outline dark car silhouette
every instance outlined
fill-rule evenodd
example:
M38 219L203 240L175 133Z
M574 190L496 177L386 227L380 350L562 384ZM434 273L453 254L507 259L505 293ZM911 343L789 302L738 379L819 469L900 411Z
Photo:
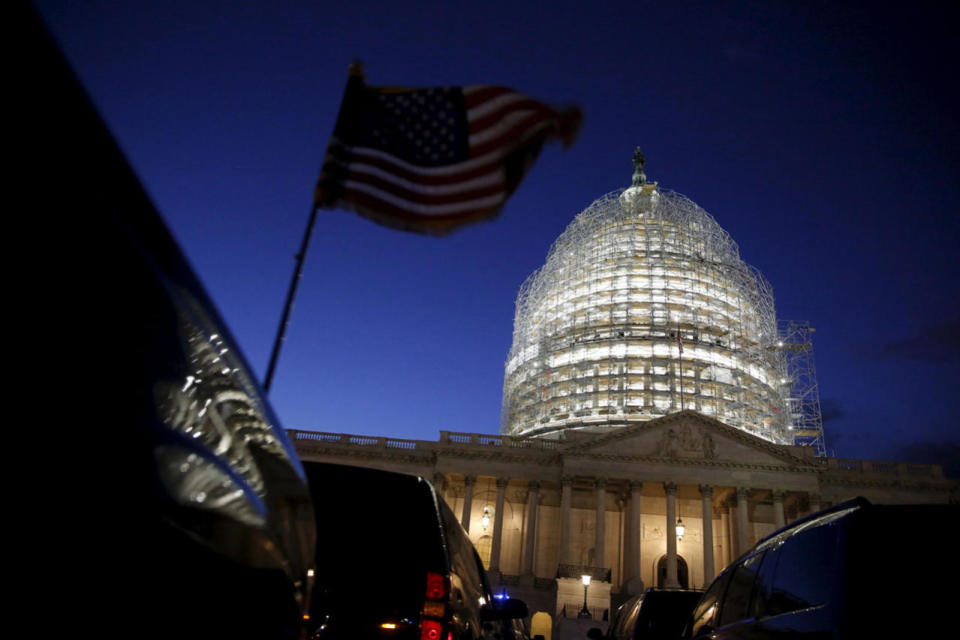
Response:
M509 620L528 616L527 606L519 600L497 600L492 595L481 560L460 523L429 482L420 477L372 469L304 461L318 518L317 559L318 570L310 608L312 637L321 640L514 640L516 636Z
M627 600L615 613L604 638L608 640L677 640L682 637L685 625L703 593L698 590L649 588L644 592Z
M801 519L763 539L717 577L698 604L686 635L697 640L747 638L826 638L951 637L955 628L948 614L953 595L944 586L960 568L960 552L951 533L939 543L931 531L955 532L960 524L960 508L956 505L875 505L859 497Z
M36 14L24 3L14 3L8 15L18 35L18 65L27 71L9 93L17 107L17 144L8 151L26 177L15 185L23 196L17 222L35 224L30 233L16 235L22 244L42 242L42 251L27 252L24 263L36 277L28 288L32 295L16 306L32 319L21 345L30 351L20 372L41 399L19 399L34 411L33 428L49 445L45 457L23 455L25 486L38 509L48 517L55 535L43 546L46 558L55 558L56 570L32 572L46 584L33 598L46 604L53 616L75 611L69 632L102 637L237 638L296 638L300 634L314 552L315 522L302 466L231 334L146 193ZM51 478L53 490L40 490L38 479Z

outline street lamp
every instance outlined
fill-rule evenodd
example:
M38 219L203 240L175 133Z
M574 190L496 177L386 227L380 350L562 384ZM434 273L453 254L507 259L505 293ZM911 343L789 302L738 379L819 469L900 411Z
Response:
M584 596L583 607L578 613L578 619L593 619L587 607L587 593L588 587L591 581L591 575L587 574L581 575L581 577L584 588Z
M678 518L676 525L676 534L678 542L682 541L685 532L685 528L682 522L682 518Z
M484 530L486 530L490 523L490 512L491 510L489 506L485 506L483 509L483 514L481 519L481 523Z

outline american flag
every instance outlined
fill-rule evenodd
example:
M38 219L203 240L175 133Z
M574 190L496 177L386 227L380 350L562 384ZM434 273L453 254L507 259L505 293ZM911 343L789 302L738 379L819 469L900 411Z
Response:
M545 140L561 139L568 147L576 136L582 113L576 108L559 111L509 88L483 85L477 86L428 88L387 88L366 86L359 68L353 67L317 186L315 202L319 207L348 209L384 225L410 231L440 235L466 223L494 217L533 164Z

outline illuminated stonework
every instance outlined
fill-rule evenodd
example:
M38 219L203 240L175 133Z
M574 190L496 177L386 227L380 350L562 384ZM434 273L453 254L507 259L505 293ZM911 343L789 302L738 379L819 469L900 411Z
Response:
M608 430L689 408L775 443L792 443L785 362L779 341L771 286L758 271L741 260L737 245L709 214L684 196L635 179L635 186L603 196L578 215L551 247L544 266L525 280L517 297L513 341L505 369L501 433L512 435L546 435L570 428Z

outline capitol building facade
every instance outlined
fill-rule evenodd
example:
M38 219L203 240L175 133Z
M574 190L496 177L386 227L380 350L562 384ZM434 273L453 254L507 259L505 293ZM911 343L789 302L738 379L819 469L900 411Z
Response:
M806 324L777 322L771 286L758 271L742 261L736 244L708 213L683 196L647 183L638 151L632 186L600 198L577 216L551 248L544 265L523 283L517 302L513 342L506 361L500 435L441 432L437 442L294 430L289 432L302 459L365 466L419 475L432 481L461 521L482 557L494 585L529 603L533 633L549 640L558 620L576 617L585 600L581 575L593 576L586 598L593 618L601 622L620 601L651 586L702 587L756 541L794 519L857 495L879 503L946 503L957 498L958 487L938 466L829 458L823 440L809 328Z

